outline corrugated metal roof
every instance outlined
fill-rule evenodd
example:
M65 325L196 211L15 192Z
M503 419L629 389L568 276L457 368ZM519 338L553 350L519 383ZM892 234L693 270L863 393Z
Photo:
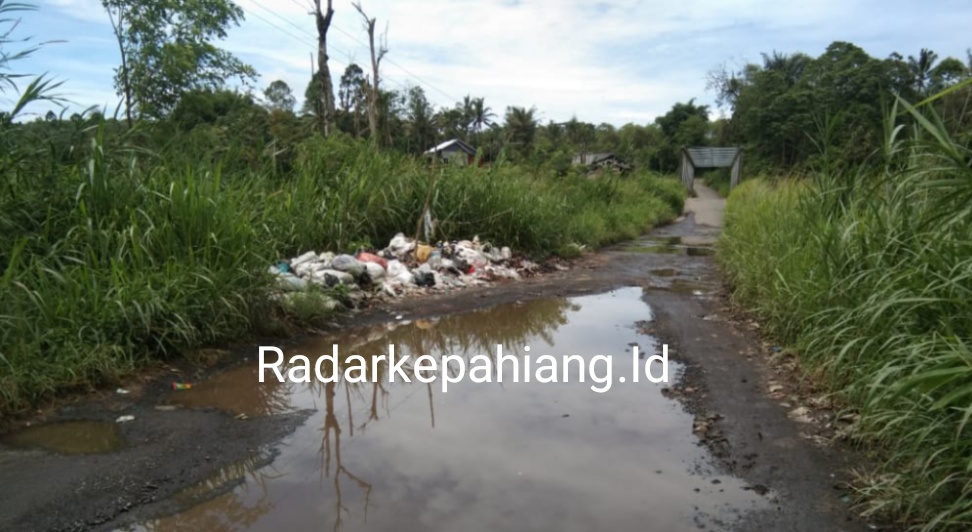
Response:
M737 147L720 147L716 148L710 147L685 148L694 166L701 168L713 168L730 167L740 153L741 149Z
M582 153L578 154L573 157L573 164L596 164L615 156L611 153L605 153Z
M466 143L459 139L451 139L431 148L424 153L429 155L439 153L448 149L454 146L470 155L476 155L476 150Z

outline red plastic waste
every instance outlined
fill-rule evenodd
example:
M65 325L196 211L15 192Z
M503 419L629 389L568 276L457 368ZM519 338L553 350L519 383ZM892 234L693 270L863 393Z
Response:
M377 255L371 253L363 252L358 254L356 258L361 262L369 262L379 264L382 268L387 269L388 264L385 259Z

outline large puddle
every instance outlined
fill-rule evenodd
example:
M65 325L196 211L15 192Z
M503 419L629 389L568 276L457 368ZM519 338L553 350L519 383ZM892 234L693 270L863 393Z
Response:
M633 253L640 253L696 256L709 256L714 254L715 250L711 242L707 239L703 239L687 237L672 236L670 237L658 237L631 241L618 246L617 250Z
M663 384L632 382L633 346L650 357L661 346L636 330L635 322L651 319L651 310L642 300L642 288L628 288L594 296L517 303L431 321L407 321L310 340L283 351L287 354L328 355L336 342L343 353L385 354L391 342L399 354L461 355L466 361L477 355L495 356L497 344L522 359L526 357L580 355L587 362L598 354L609 357L594 373L602 378L609 364L613 382L606 393L592 392L591 374L581 383L579 364L570 366L569 383L510 382L509 370L503 372L505 383L475 383L468 380L453 384L443 394L440 382L357 384L258 384L256 365L237 370L172 395L172 401L187 406L217 407L248 416L270 415L296 409L314 409L309 421L281 443L278 456L270 463L258 458L236 465L175 499L187 508L180 514L140 524L135 530L167 531L184 530L371 530L375 531L480 530L636 531L728 530L740 514L766 503L738 479L718 474L692 431L692 417L676 402L661 395ZM672 361L670 378L679 371Z
M106 453L120 449L125 443L116 423L101 421L64 421L44 424L20 430L5 437L0 443L20 448L34 448L45 449L64 454L89 454Z

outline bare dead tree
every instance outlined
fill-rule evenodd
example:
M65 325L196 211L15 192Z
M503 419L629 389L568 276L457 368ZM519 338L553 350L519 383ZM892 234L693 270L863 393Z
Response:
M332 0L327 0L326 9L322 11L321 0L314 0L314 13L318 35L318 81L321 91L321 104L318 120L321 131L325 137L330 135L332 129L335 113L335 106L333 84L328 64L329 57L327 53L327 35L333 16Z
M358 1L352 4L363 18L365 28L368 33L372 71L372 80L368 97L368 112L370 135L373 143L378 144L380 140L379 126L380 84L379 68L383 57L387 54L388 50L385 38L382 38L377 49L375 45L375 32L376 18L369 18Z

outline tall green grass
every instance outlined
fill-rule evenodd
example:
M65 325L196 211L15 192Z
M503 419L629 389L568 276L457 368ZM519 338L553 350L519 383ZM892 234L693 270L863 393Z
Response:
M885 163L882 175L862 171L817 174L803 181L748 181L730 194L719 255L736 300L754 310L765 322L770 332L797 350L804 364L830 386L842 403L861 414L853 435L879 452L879 467L861 475L860 494L865 511L925 530L968 530L972 525L972 213L972 150L952 137L932 111L915 109L902 102L908 125L900 125L896 108L888 121L885 143L874 155Z
M4 159L8 167L0 182L0 415L26 407L66 389L84 389L116 378L153 359L177 356L191 347L240 339L271 315L269 264L307 250L352 251L362 246L380 248L397 232L413 233L428 196L438 226L437 239L468 238L473 235L539 258L570 250L573 243L595 247L635 235L678 214L684 198L677 181L648 176L591 180L537 175L504 163L487 168L436 166L392 152L383 152L343 136L311 139L298 146L292 174L239 169L224 175L218 160L199 160L178 149L158 152L136 146L143 132L109 133L105 123L94 123L72 149L69 162L56 162L31 143L32 157L12 157L9 145ZM16 137L16 124L4 132L8 139Z

